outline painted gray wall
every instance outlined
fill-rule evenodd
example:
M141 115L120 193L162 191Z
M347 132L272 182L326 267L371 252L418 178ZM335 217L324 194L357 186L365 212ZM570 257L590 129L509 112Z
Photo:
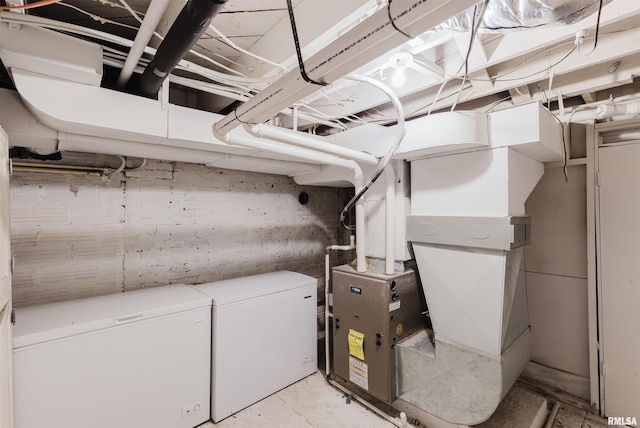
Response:
M576 388L574 393L588 387L589 367L588 332L587 273L586 185L586 165L577 165L568 167L568 179L566 183L562 168L547 168L544 175L526 203L526 212L532 219L532 244L525 248L525 261L530 324L532 329L531 348L531 361L558 371L557 376L567 372L572 382L582 383L582 387Z

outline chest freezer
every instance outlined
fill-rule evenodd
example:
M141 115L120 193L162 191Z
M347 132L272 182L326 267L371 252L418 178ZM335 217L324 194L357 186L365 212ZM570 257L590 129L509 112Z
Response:
M211 300L190 286L179 284L96 297L17 309L14 333L15 428L148 428L191 428L209 419L210 385L210 328Z
M203 284L195 287L212 298L212 325L211 418L217 422L299 380L315 372L317 367L317 279L308 276L288 271L270 273Z

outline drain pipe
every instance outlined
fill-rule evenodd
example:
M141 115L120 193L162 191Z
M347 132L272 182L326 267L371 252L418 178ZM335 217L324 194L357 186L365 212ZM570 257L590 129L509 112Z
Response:
M127 84L146 48L161 18L169 3L169 0L152 0L148 8L144 18L140 26L128 55L116 83L116 88L124 88Z
M385 169L386 188L385 203L385 274L391 275L395 273L395 256L394 252L395 242L395 186L396 176L392 166L388 165Z
M225 143L290 156L315 163L332 165L350 169L354 175L354 183L356 192L361 191L364 185L364 176L361 168L356 161L341 158L337 156L308 149L289 145L272 141L261 141L253 137L231 133L221 135L215 131L215 122L211 129L215 137ZM366 272L365 241L365 222L364 201L360 199L356 205L356 255L357 265L356 270L359 272Z
M329 321L332 316L332 314L329 309L330 304L329 299L330 277L330 255L331 251L348 251L356 248L354 235L350 235L350 245L333 245L325 247L325 372L328 379L331 372L330 353L329 349L330 345L329 334Z
M607 100L578 106L575 110L569 114L569 118L568 122L585 122L604 119L619 116L636 116L640 115L640 102L637 98L625 100L623 96L619 98Z
M155 97L166 78L207 29L211 21L219 12L228 0L189 0L182 10L169 30L165 38L159 47L153 60L146 68L139 81L139 88L142 94L149 97Z

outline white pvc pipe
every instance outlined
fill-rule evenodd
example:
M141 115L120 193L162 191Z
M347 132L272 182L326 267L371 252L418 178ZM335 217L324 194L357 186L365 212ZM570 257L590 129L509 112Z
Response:
M293 114L292 119L293 117L293 122L292 127L293 131L298 131L298 108L299 107L295 106L293 108Z
M351 250L356 248L354 235L350 235L350 245L345 246L335 245L329 246L325 248L325 372L328 377L331 373L330 352L330 341L329 322L331 315L329 308L329 298L330 268L330 252L335 250L346 251Z
M152 0L137 33L124 65L118 78L116 85L117 88L122 88L126 86L149 42L169 3L169 0Z
M302 160L311 162L338 166L352 170L354 175L354 184L357 192L362 189L364 182L364 178L362 170L358 163L353 160L348 160L329 154L319 152L312 150L271 141L261 141L251 137L232 133L221 135L216 132L215 125L212 128L213 134L221 141L226 143L296 157ZM365 224L364 201L358 201L356 208L356 255L357 265L356 270L359 272L366 272L365 241Z
M319 152L328 153L340 157L361 162L372 165L378 165L378 159L373 155L356 150L340 146L323 141L321 137L314 137L308 136L300 132L291 131L287 129L271 126L264 124L251 125L245 124L244 129L251 134L257 137L264 138L314 150Z
M366 255L365 253L366 249L364 236L365 214L364 200L362 197L356 204L355 212L356 216L356 270L361 273L366 272ZM364 178L355 178L355 191L356 193L363 189L364 182Z
M598 120L599 119L617 116L629 116L633 115L636 116L640 115L640 101L630 103L622 104L606 104L600 105L596 110Z
M386 186L385 205L385 273L390 275L395 273L395 256L394 252L395 236L395 186L396 176L392 166L388 165L385 169Z
M618 116L625 116L640 115L640 100L636 99L624 99L627 97L621 97L611 100L606 100L579 106L573 112L569 114L569 122L584 122Z

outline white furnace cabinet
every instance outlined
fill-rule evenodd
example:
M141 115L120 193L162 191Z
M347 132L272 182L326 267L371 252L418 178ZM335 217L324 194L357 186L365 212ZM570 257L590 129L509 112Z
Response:
M299 380L315 372L317 367L317 279L302 274L286 271L282 271L204 284L195 287L212 297L212 376L211 419L217 422Z
M179 284L72 301L48 304L18 309L14 331L15 428L162 428L191 428L209 419L210 379L210 328L211 300L190 286Z

